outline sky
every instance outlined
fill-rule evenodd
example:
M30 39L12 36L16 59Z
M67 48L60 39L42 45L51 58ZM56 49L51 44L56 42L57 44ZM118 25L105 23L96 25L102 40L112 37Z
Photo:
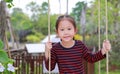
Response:
M29 2L33 1L38 2L36 3L40 5L44 2L48 2L48 0L13 0L14 7L12 8L17 7L24 9L23 10L23 12L27 12L26 7L25 7ZM50 2L50 13L54 14L54 13L58 14L60 10L59 9L59 0L49 0ZM75 7L75 4L79 1L84 1L88 3L89 5L91 1L95 1L93 0L68 0L68 13L70 13L71 12L73 7ZM67 2L66 4L67 0L60 0L61 2L61 14L65 14L67 10L66 9L67 7L66 6Z

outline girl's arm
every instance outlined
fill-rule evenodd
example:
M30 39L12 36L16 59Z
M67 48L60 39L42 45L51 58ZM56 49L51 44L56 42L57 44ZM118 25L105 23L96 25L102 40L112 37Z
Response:
M83 58L87 61L91 63L92 63L96 62L105 58L107 56L105 55L111 48L111 44L110 46L109 40L108 42L107 40L103 42L103 48L99 51L93 54L90 52L89 51L87 47L83 44L82 49L83 47Z
M51 67L51 71L55 68L56 62L56 56L53 50L52 49L52 43L51 42L47 42L45 46L45 65L47 70L49 70L49 51L51 55L51 65L50 63Z
M47 42L45 45L45 57L47 61L49 57L49 53L52 48L52 43L51 42Z

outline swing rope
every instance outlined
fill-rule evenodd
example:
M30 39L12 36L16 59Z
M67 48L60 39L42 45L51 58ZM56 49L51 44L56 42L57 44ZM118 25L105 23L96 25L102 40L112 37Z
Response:
M107 14L108 16L107 11L108 13L107 6L107 0L105 0L105 4L106 8L105 6L106 11L105 9L106 13L106 16L105 14L106 18L105 17L106 20L106 40L108 40L108 21ZM109 60L108 53L107 51L106 58L106 72L107 70L106 74L109 74L109 64L108 66Z
M50 43L50 4L49 0L48 1L48 40ZM51 52L49 50L49 74L51 74Z
M101 19L100 14L100 0L98 0L98 47L100 51L101 47L100 45L101 43L100 39L101 41L100 35L101 37L100 32L100 17ZM99 66L97 67L99 67L98 72L99 70L99 74L101 74L101 62L99 60L98 64L99 62Z
M108 40L108 17L107 19L108 14L107 11L108 13L107 6L107 0L105 0L105 13L106 27L105 31L106 33L106 40ZM98 30L99 36L98 34L99 40L99 44L98 42L99 48L100 49L101 49L100 44L101 44L100 39L100 0L98 2ZM107 51L106 58L106 74L109 74L109 63L108 65L109 61L108 53ZM101 74L101 68L100 70L101 65L100 64L100 60L99 62L99 74Z

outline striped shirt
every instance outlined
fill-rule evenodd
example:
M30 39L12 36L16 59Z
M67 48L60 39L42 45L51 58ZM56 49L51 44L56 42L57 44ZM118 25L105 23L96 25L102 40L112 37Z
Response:
M55 67L55 66L57 62L60 74L85 74L84 66L83 61L83 59L87 61L88 62L93 63L98 61L106 57L104 56L106 55L102 55L101 50L93 54L89 52L88 48L86 46L83 42L78 40L77 42L76 40L74 46L70 48L66 48L61 45L60 42L53 45L53 47L51 51L51 69L52 71ZM49 61L47 60L45 60L45 64L47 69L49 69Z

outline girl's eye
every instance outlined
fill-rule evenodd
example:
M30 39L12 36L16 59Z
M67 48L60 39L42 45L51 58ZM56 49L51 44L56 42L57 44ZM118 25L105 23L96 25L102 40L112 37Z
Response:
M62 31L64 31L64 29L59 29Z
M68 28L68 30L71 30L71 28Z

